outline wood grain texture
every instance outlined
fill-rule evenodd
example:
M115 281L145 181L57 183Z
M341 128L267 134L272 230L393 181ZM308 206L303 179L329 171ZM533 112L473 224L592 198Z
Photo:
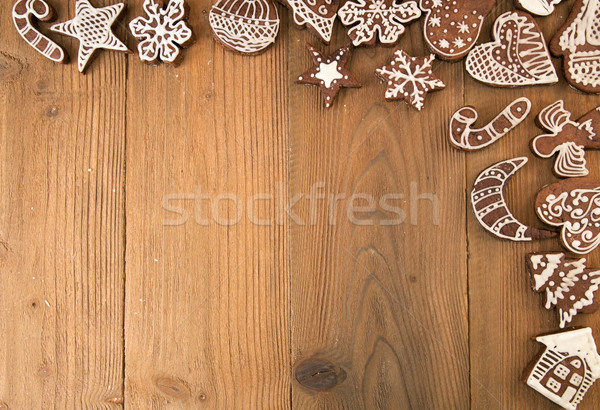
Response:
M0 79L0 275L0 402L7 408L114 408L114 399L123 396L123 321L125 233L124 194L125 104L126 56L113 53L100 53L86 77L79 75L75 66L62 66L51 63L22 41L10 21L12 2L6 1L0 4L1 27ZM74 9L74 0L55 5L60 16L67 17ZM65 41L71 55L76 55L77 43Z
M544 310L542 297L531 290L524 257L531 251L561 251L560 241L556 239L527 244L502 241L492 237L479 226L469 205L468 215L470 322L470 344L472 371L472 408L502 408L511 409L534 408L559 408L521 382L522 372L538 351L540 345L530 339L539 334L556 330L559 324L555 312ZM480 84L468 77L465 82L465 101L480 110L480 120L484 123L494 117L500 109L518 97L525 96L533 102L530 117L517 128L492 147L477 153L467 154L467 185L470 190L477 175L490 164L510 158L525 156L530 159L529 163L512 178L507 187L506 196L515 216L528 224L544 227L535 215L533 203L537 192L544 186L557 180L552 174L553 160L544 160L536 157L530 152L528 144L532 138L544 132L535 125L535 118L542 109L559 99L564 99L566 106L575 111L574 119L600 105L600 98L582 94L569 86L562 75L560 60L554 59L561 82L551 86L528 87L517 89L494 89ZM551 17L537 19L548 42L567 16L574 1L567 1L557 7L556 12ZM600 315L578 315L571 324L575 326L591 326L598 341L600 336ZM510 2L504 2L489 16L480 41L488 41L492 23L497 16L511 8ZM595 385L586 396L579 409L594 409L600 400L600 392ZM589 152L588 159L591 179L600 177L597 166L599 158L596 152ZM591 266L598 266L598 252L594 251L588 258Z
M289 351L289 284L287 240L287 223L279 214L279 202L286 202L287 127L284 108L287 101L287 48L284 39L265 54L250 58L229 53L212 41L207 16L211 1L206 0L194 3L189 21L199 41L185 53L183 64L177 69L131 64L128 83L127 146L127 189L126 406L132 408L289 408L290 374ZM190 216L186 219L171 211L172 207L182 208ZM261 199L260 194L273 194L273 199ZM138 1L134 14L142 9Z
M373 70L389 62L393 49L363 49L355 50L349 69L364 84L360 90L342 90L332 109L323 108L318 87L292 87L290 102L290 198L302 196L297 206L298 223L291 223L291 253L292 358L296 373L293 395L294 407L302 408L466 408L469 403L466 249L464 195L464 159L445 142L445 126L451 107L462 104L462 66L435 62L436 75L446 83L448 90L428 95L424 112L420 113L403 103L384 103L385 86L376 77ZM298 378L307 362L321 359L332 363L347 375L327 389L317 390ZM302 32L294 32L290 44L290 81L311 64L305 45L310 36ZM426 55L419 24L411 26L399 45L411 55ZM331 46L319 48L330 52L347 42L344 32L337 26ZM347 208L352 204L366 208L352 219L347 217ZM385 195L404 195L398 199L381 204ZM436 206L428 199L417 199L427 193L436 196ZM404 220L397 217L389 205L401 208Z

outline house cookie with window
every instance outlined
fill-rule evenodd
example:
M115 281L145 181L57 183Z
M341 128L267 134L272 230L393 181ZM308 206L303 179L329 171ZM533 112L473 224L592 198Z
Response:
M545 345L537 359L532 362L525 371L524 380L530 387L564 408L574 410L583 398L596 379L600 378L600 360L590 328L580 328L536 337L535 340Z

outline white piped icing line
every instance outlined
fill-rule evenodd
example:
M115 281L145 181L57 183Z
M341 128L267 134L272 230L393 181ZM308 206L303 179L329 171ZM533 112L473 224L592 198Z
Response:
M533 14L540 16L549 16L555 10L555 6L563 0L517 0L517 4L522 8L527 11Z

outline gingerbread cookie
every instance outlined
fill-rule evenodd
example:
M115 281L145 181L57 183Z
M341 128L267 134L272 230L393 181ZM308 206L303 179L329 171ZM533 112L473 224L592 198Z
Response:
M385 95L386 100L391 101L400 100L404 100L419 111L423 108L425 98L429 92L439 90L444 88L445 84L433 74L432 67L432 62L436 57L432 54L428 57L412 57L402 50L396 50L393 58L389 64L380 68L376 69L376 75L386 82L387 88Z
M425 21L423 25L424 37L430 49L440 58L449 61L457 61L464 57L475 44L478 38L485 18L498 0L421 0L420 4L421 8L426 14Z
M79 71L83 73L88 66L97 50L103 49L127 52L129 51L125 45L114 35L111 28L124 10L124 3L119 3L114 5L101 8L96 8L92 6L88 0L76 0L76 16L72 20L51 26L51 30L69 36L76 38L79 42L78 67Z
M542 158L548 158L557 155L554 167L555 176L568 178L585 176L589 173L586 167L585 149L600 149L600 107L593 110L576 121L571 121L571 113L564 109L564 102L560 100L542 110L537 119L538 126L551 133L539 136L532 140L531 149L536 155Z
M574 87L586 93L600 93L600 0L577 0L574 5L568 18L565 23L554 36L550 44L550 50L554 55L563 57L563 66L567 81Z
M264 51L274 42L279 31L280 21L276 7L270 0L218 0L213 6L209 14L209 22L213 34L220 44L227 49L245 55L255 55Z
M586 268L586 259L568 259L564 253L534 253L527 256L526 261L530 276L532 289L537 293L544 293L546 301L545 308L549 310L555 307L560 323L560 327L563 328L572 321L573 317L580 313L594 313L600 306L600 302L597 298L596 293L600 286L600 270Z
M504 196L504 188L509 179L529 161L526 157L522 157L503 161L493 165L482 172L476 179L471 195L471 202L476 217L481 226L493 235L499 238L515 241L531 241L555 237L557 233L527 226L518 221L510 211Z
M191 30L185 22L188 12L188 8L183 0L167 0L166 7L161 0L144 0L143 7L148 18L139 17L131 21L129 25L132 35L139 40L138 51L142 61L153 65L160 61L174 65L178 65L181 60L180 47L185 48L193 42L193 35Z
M528 116L531 109L531 103L529 99L523 97L514 101L507 107L492 121L482 128L476 129L470 128L477 120L478 114L475 108L470 106L464 107L457 111L453 116L450 123L449 139L452 146L457 149L467 151L474 151L482 149L492 144L501 138L523 121Z
M278 0L292 10L293 14L293 20L296 27L301 28L305 27L311 32L320 38L324 42L328 44L330 42L334 23L339 5L339 0Z
M535 15L542 16L549 16L555 9L555 5L559 4L563 0L515 0L515 5L520 8L529 12Z
M13 5L12 16L14 24L22 38L31 46L45 57L57 63L66 63L68 58L64 50L57 44L44 35L38 30L33 21L34 18L40 21L49 22L55 20L56 16L55 10L47 3L43 0L19 0Z
M525 370L523 380L526 384L553 402L568 410L575 410L589 389L600 376L600 356L597 352L596 345L590 328L579 328L570 330L538 336L534 340L544 345L536 357Z
M600 182L589 181L579 178L575 178L557 182L543 188L537 195L535 205L537 215L544 223L561 228L561 241L564 247L575 254L586 254L594 250L600 243Z
M337 94L342 87L348 87L355 88L362 87L356 78L347 70L346 65L350 59L351 51L350 46L342 47L328 57L324 57L316 48L309 44L307 44L310 53L314 64L312 67L297 78L296 82L300 84L316 85L320 86L326 107L330 107Z
M543 34L534 19L529 14L519 11L503 13L495 22L493 30L493 42L478 45L471 50L466 61L467 72L475 79L489 85L499 87L509 87L544 84L550 84L558 82L558 77L550 57Z
M375 44L378 36L380 44L390 46L395 44L404 33L405 29L404 25L414 20L418 19L421 15L421 11L415 1L409 1L402 3L397 0L349 0L339 9L338 14L343 25L352 27L348 30L348 35L351 39L354 46L366 45L371 46Z

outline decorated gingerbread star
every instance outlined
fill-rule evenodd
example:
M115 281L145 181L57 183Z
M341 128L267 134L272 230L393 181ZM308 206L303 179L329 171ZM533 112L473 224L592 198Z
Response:
M125 52L129 51L125 45L114 35L111 28L124 9L124 4L121 3L101 8L96 8L92 6L88 0L77 0L76 5L76 16L71 20L52 26L50 30L78 39L80 43L78 59L78 67L80 72L84 72L96 51L102 49L121 51Z
M296 83L303 84L316 85L320 86L326 107L330 107L341 87L346 87L357 88L362 86L357 79L350 73L346 67L351 54L351 50L349 46L342 47L326 58L312 45L306 44L311 54L314 64L315 65L297 78Z
M376 75L387 82L387 89L385 95L386 100L391 101L403 99L419 111L423 108L425 98L429 92L445 88L445 84L433 74L432 67L432 62L436 57L432 54L428 57L412 57L402 50L397 50L390 64L376 69Z

